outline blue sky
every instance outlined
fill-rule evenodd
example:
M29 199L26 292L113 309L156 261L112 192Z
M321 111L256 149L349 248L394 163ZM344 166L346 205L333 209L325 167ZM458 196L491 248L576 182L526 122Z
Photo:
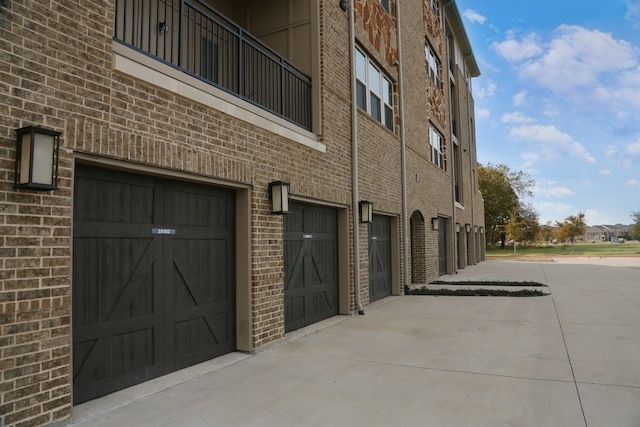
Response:
M515 171L522 170L535 180L533 203L539 214L541 223L560 221L569 215L584 211L589 225L632 223L631 211L640 211L640 0L612 0L603 2L590 0L456 0L482 74L473 81L476 116L478 161L483 164L505 164Z

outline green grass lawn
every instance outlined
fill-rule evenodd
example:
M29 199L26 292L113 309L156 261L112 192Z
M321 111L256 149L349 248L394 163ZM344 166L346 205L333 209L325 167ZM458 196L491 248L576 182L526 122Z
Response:
M596 257L640 257L640 242L634 241L635 242L616 243L605 242L601 243L579 242L575 244L573 254L570 244L541 245L526 247L518 246L515 256L530 257L554 257L577 256L587 257L591 256ZM509 245L504 249L488 249L486 253L488 259L498 259L514 257L514 253L513 246Z

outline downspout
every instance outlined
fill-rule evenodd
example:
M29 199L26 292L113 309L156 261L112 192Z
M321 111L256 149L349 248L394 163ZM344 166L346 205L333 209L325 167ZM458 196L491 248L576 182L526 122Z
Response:
M452 221L451 228L453 232L454 250L454 258L453 269L454 275L458 273L459 254L458 241L458 233L456 230L456 209L455 184L456 170L454 154L455 152L453 149L453 132L451 132L451 142L452 146L451 153L452 162L451 160L452 182ZM451 96L451 92L449 95Z
M409 266L408 261L409 255L408 232L408 208L406 154L405 121L404 118L404 105L402 48L400 2L396 2L396 21L398 54L398 76L399 96L401 151L402 209L402 242L404 246L403 263L404 289L409 285Z
M469 137L469 159L471 180L470 178L471 186L471 204L472 220L471 218L472 226L471 230L475 230L475 190L476 192L475 183L475 179L473 160L475 157L474 153L475 149L474 137L475 133L472 127L470 101L471 96L470 77L467 83L467 91L466 95L467 103L467 113ZM474 264L477 264L480 257L478 252L481 250L477 241L477 236L474 231L473 238Z
M458 233L456 230L456 199L455 195L456 161L453 148L454 142L454 134L452 129L450 129L451 161L451 167L452 177L451 181L452 185L452 220L451 229L453 232L453 241L454 255L453 269L454 275L458 273L459 254L458 241ZM452 58L449 58L450 53L450 49L447 47L447 91L449 95L449 110L450 128L451 128L452 106L451 99L452 97L450 80L449 75L450 71L448 66L451 62ZM446 22L444 9L445 9L454 3L450 2L443 7L443 13L441 13L443 24ZM455 66L453 71L455 74Z
M351 114L352 170L352 208L353 230L354 262L354 291L355 303L358 314L365 315L360 298L360 251L359 214L358 159L357 103L356 94L355 44L354 0L349 0L349 31L350 53L351 62L350 66L351 78Z

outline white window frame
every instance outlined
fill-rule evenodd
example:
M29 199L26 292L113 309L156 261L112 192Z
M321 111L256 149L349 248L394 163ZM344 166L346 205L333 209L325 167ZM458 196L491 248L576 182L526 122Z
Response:
M441 88L441 69L442 69L440 60L431 46L427 41L425 44L425 50L426 64L428 72L429 77L435 85L439 88Z
M364 109L371 116L393 132L394 128L393 89L393 84L390 78L372 61L367 56L362 50L356 47L356 90L360 92L356 96L359 107ZM364 100L360 99L364 96Z
M430 125L429 130L429 140L431 156L431 161L442 170L445 170L444 153L445 149L444 144L444 138L440 132L432 125Z
M431 0L431 6L434 13L438 16L439 14L439 1L437 0Z

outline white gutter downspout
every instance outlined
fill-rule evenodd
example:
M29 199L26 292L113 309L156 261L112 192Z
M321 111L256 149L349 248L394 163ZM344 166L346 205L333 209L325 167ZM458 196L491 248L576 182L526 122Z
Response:
M475 230L475 179L473 160L475 157L474 155L475 149L471 147L475 147L474 139L473 137L475 133L472 127L470 102L471 94L471 90L470 83L471 79L470 77L466 83L467 89L466 100L467 98L467 112L469 136L469 159L471 180L471 209L472 215L471 224L472 230ZM478 263L479 254L476 252L480 250L477 240L477 235L474 231L473 236L473 241L474 265ZM465 59L465 67L466 65L466 57Z
M351 62L350 66L351 76L351 123L352 131L351 135L352 143L352 197L353 236L354 258L354 291L355 303L358 314L365 315L360 298L360 258L359 209L358 164L358 145L357 116L358 112L356 94L355 42L354 0L349 0L349 24L350 54Z
M404 103L403 80L402 48L400 2L396 2L396 18L398 53L398 75L399 97L400 130L401 144L401 163L402 195L402 242L404 245L403 266L404 285L401 290L401 295L405 289L409 284L409 266L408 262L409 258L408 231L407 183L406 152L405 125L404 114Z
M455 195L456 165L456 161L453 148L454 142L454 134L452 128L450 132L451 146L450 154L451 152L452 192L452 221L451 228L453 232L453 240L454 254L453 271L456 275L458 272L459 255L458 240L458 233L456 230L456 199ZM450 128L451 126L451 118L453 114L451 107L451 100L452 94L450 90L451 86L449 76L449 68L447 65L447 91L449 94L449 108ZM451 58L449 58L450 53L450 49L447 49L447 58L450 64ZM443 11L453 3L449 2L443 7ZM455 56L454 59L454 68L453 72L455 78ZM445 13L441 13L441 16L445 17ZM447 21L443 18L443 24Z

